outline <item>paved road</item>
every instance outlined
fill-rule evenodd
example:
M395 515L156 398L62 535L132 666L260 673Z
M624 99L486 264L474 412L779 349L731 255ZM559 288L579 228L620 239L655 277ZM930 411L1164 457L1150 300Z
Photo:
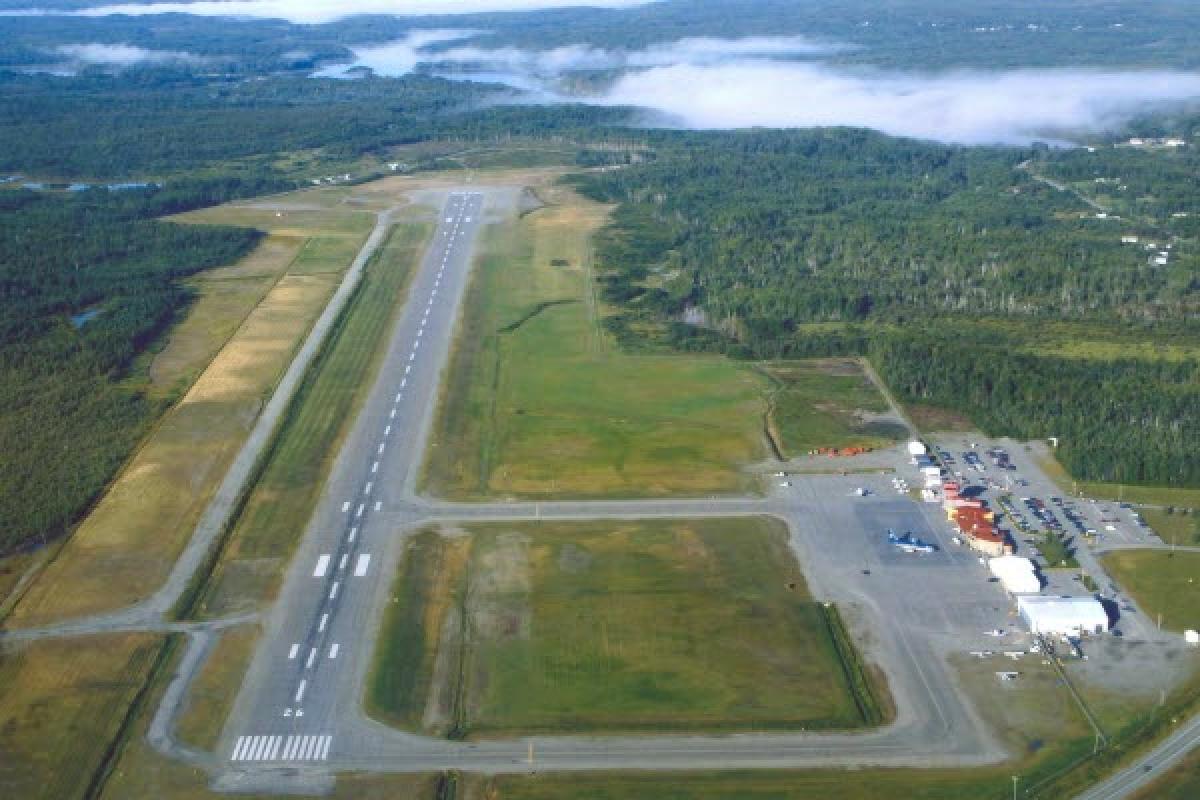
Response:
M1149 752L1138 758L1129 766L1106 780L1077 796L1077 800L1118 800L1132 796L1147 787L1190 754L1200 743L1200 714L1185 721L1172 733Z

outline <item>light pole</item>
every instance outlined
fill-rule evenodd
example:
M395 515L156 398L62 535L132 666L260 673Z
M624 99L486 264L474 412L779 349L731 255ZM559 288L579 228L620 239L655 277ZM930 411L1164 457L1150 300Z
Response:
M1013 800L1017 800L1017 796L1019 776L1013 774L1012 778L1013 790Z

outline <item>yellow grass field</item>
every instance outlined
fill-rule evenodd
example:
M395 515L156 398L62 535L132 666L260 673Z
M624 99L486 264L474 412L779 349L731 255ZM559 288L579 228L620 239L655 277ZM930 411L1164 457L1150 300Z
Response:
M88 637L8 645L0 653L0 797L55 800L82 797L144 681L163 641L156 635L136 634Z

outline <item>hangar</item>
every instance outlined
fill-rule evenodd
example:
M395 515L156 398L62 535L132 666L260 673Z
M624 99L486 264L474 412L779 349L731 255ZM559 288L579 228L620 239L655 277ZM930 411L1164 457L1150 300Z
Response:
M989 559L989 568L992 573L1011 594L1038 594L1041 590L1041 582L1037 574L1033 562L1026 558L1010 555Z
M1093 597L1055 597L1032 595L1018 595L1017 608L1021 617L1035 634L1077 636L1104 632L1108 626L1108 616L1102 604Z

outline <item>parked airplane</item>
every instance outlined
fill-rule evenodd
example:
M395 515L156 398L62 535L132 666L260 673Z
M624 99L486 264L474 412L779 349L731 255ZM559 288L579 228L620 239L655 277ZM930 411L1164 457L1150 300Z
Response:
M917 553L928 554L936 551L936 546L932 544L923 542L922 540L913 536L911 532L907 532L902 536L897 536L893 529L888 529L887 533L889 543L907 553Z

